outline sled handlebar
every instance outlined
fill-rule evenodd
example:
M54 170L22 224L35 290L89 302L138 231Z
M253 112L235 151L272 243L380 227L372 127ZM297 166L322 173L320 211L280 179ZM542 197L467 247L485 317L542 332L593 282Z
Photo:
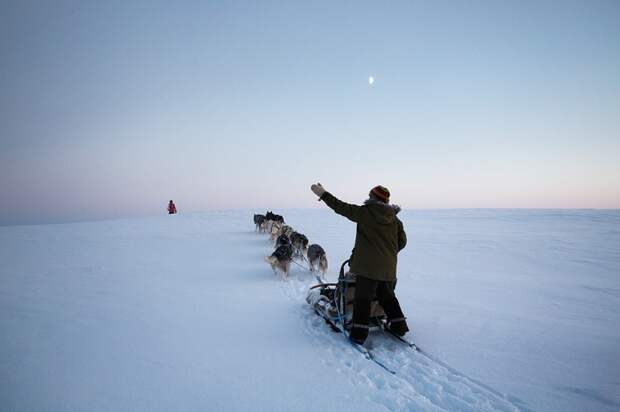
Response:
M344 269L345 265L349 263L350 259L346 259L342 264L340 268L339 277L339 279L343 279L344 277Z
M322 283L318 284L309 288L309 290L312 290L316 288L330 286L336 286L339 284L335 283Z

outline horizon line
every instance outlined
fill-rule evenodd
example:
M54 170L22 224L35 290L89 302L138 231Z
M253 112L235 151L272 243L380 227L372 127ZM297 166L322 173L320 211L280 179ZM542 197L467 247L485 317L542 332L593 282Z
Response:
M494 210L503 211L573 211L577 212L581 211L620 212L620 208L551 208L505 207L444 207L424 208L414 207L412 208L402 208L401 211L490 211ZM7 223L0 223L0 227L33 226L61 225L65 224L86 223L92 223L121 220L145 219L169 215L166 213L159 213L157 214L149 214L117 216L102 217L98 218L73 219L55 219L45 222ZM178 212L177 215L192 214L218 213L230 211L243 211L258 212L257 208L245 207L241 208L211 209L213 210L189 210L185 212ZM273 211L286 210L331 211L329 209L306 207L284 207L279 209L275 208L268 208L264 211L270 210Z

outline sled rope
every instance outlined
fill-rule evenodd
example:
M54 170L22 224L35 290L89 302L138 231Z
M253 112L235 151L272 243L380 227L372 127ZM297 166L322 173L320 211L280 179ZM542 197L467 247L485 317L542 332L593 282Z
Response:
M293 263L307 271L308 271L310 270L293 259L290 260L293 262Z

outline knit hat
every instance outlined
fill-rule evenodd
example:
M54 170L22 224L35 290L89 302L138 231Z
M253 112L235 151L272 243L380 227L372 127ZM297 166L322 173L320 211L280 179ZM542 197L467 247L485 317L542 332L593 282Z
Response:
M389 191L386 187L379 185L371 189L369 196L381 201L385 203L389 203L390 192Z

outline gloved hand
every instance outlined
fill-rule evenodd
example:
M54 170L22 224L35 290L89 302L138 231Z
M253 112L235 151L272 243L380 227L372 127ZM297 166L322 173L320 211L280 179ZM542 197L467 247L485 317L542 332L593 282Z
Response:
M399 205L393 204L390 206L394 209L395 213L396 214L397 214L401 211L401 207Z
M316 183L316 184L311 185L311 191L320 198L325 192L326 191L320 183Z

